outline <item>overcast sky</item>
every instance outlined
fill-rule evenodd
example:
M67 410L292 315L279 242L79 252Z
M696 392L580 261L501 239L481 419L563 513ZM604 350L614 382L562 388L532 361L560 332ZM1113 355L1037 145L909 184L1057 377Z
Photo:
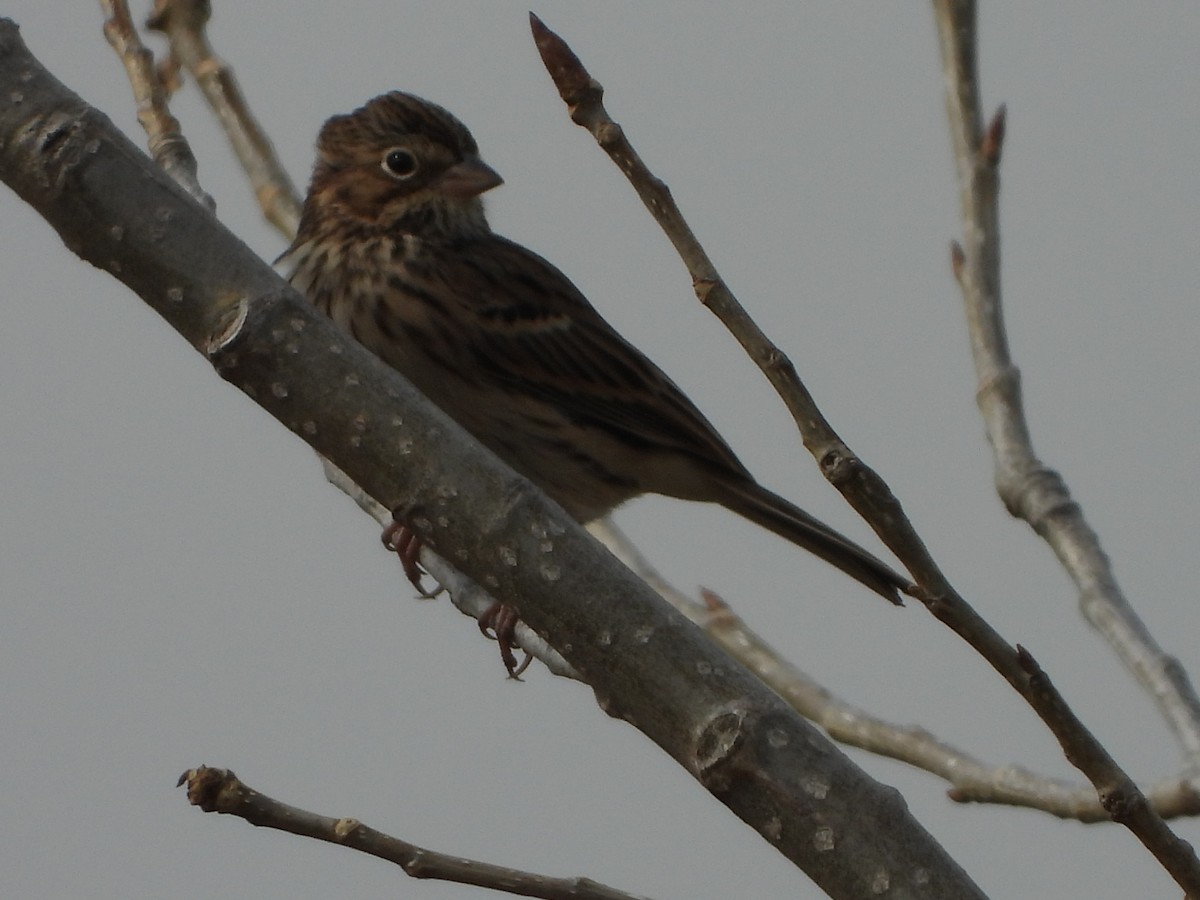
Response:
M635 730L602 714L588 689L533 668L522 685L506 681L494 647L446 602L416 602L371 522L324 480L312 452L225 382L134 295L66 250L44 222L7 190L0 192L5 325L0 331L0 795L0 895L8 897L481 897L476 889L407 880L382 862L189 809L174 778L197 763L232 767L255 788L314 811L349 816L431 848L558 875L584 875L654 898L815 896L814 886ZM1146 784L1176 773L1181 756L1148 701L1079 618L1072 589L1048 550L996 498L947 242L961 231L932 14L927 3L842 2L725 4L677 0L652 4L562 2L535 7L607 87L608 108L674 194L733 289L793 360L835 427L891 484L951 579L1008 639L1026 644L1129 772ZM1100 535L1131 600L1164 646L1200 672L1196 477L1200 254L1196 227L1200 10L1194 3L1006 2L985 5L980 58L985 103L1010 110L1002 174L1003 278L1008 321L1039 454L1067 480ZM692 296L687 275L616 169L568 118L531 46L523 2L217 2L211 33L298 184L306 182L319 123L393 87L427 96L461 116L507 184L489 197L493 226L555 261L614 323L689 392L761 480L873 547L873 537L817 472L764 379ZM679 586L715 588L782 652L856 704L902 724L916 723L996 765L1014 763L1075 781L1054 740L1004 682L918 606L892 610L828 567L722 510L645 498L620 511L618 521ZM934 777L854 751L867 771L900 789L917 816L992 897L1179 897L1179 890L1123 828L1063 823L1036 812L954 805ZM122 69L102 37L99 4L15 0L4 7L46 67L144 145ZM222 220L268 260L285 245L262 219L211 117L190 86L175 104Z

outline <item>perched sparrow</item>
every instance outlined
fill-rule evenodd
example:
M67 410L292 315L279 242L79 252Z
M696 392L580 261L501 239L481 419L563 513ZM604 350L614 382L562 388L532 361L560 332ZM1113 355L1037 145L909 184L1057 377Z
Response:
M910 583L862 548L756 482L715 429L665 374L616 332L562 273L536 254L491 232L479 197L503 180L479 158L477 145L465 126L444 109L409 94L394 92L375 98L353 113L328 119L319 134L317 159L296 240L280 259L290 265L290 282L342 328L408 378L423 393L517 471L529 478L581 523L601 517L628 499L649 492L719 504L821 557L893 603Z

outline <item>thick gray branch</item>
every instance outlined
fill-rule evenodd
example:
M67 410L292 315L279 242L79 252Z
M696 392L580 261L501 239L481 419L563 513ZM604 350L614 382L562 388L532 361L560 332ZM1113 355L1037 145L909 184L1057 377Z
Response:
M220 373L389 508L402 506L419 534L498 598L518 604L524 621L548 640L593 687L604 710L634 724L834 897L967 898L983 895L910 815L898 793L869 779L823 736L702 635L541 494L484 450L394 372L323 319L206 211L183 193L103 117L58 83L28 54L13 23L0 19L0 90L21 100L0 107L0 177L48 220L75 252L121 279L212 361Z

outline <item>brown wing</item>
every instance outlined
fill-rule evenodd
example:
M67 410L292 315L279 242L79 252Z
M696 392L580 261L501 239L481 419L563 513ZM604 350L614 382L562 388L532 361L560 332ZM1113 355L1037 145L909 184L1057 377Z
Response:
M749 474L712 425L663 372L616 332L563 274L546 261L521 246L494 235L456 242L447 281L456 286L456 298L479 327L466 330L466 337L477 336L473 346L463 348L494 383L517 388L548 403L576 424L604 429L630 445L678 453L710 467L749 478Z

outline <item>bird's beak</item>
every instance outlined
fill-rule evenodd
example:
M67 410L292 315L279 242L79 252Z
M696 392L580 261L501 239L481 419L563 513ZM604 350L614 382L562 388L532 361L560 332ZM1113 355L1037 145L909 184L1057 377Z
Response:
M476 157L472 157L456 164L446 170L438 182L438 187L446 194L457 199L467 199L475 197L501 184L503 180L494 170Z

